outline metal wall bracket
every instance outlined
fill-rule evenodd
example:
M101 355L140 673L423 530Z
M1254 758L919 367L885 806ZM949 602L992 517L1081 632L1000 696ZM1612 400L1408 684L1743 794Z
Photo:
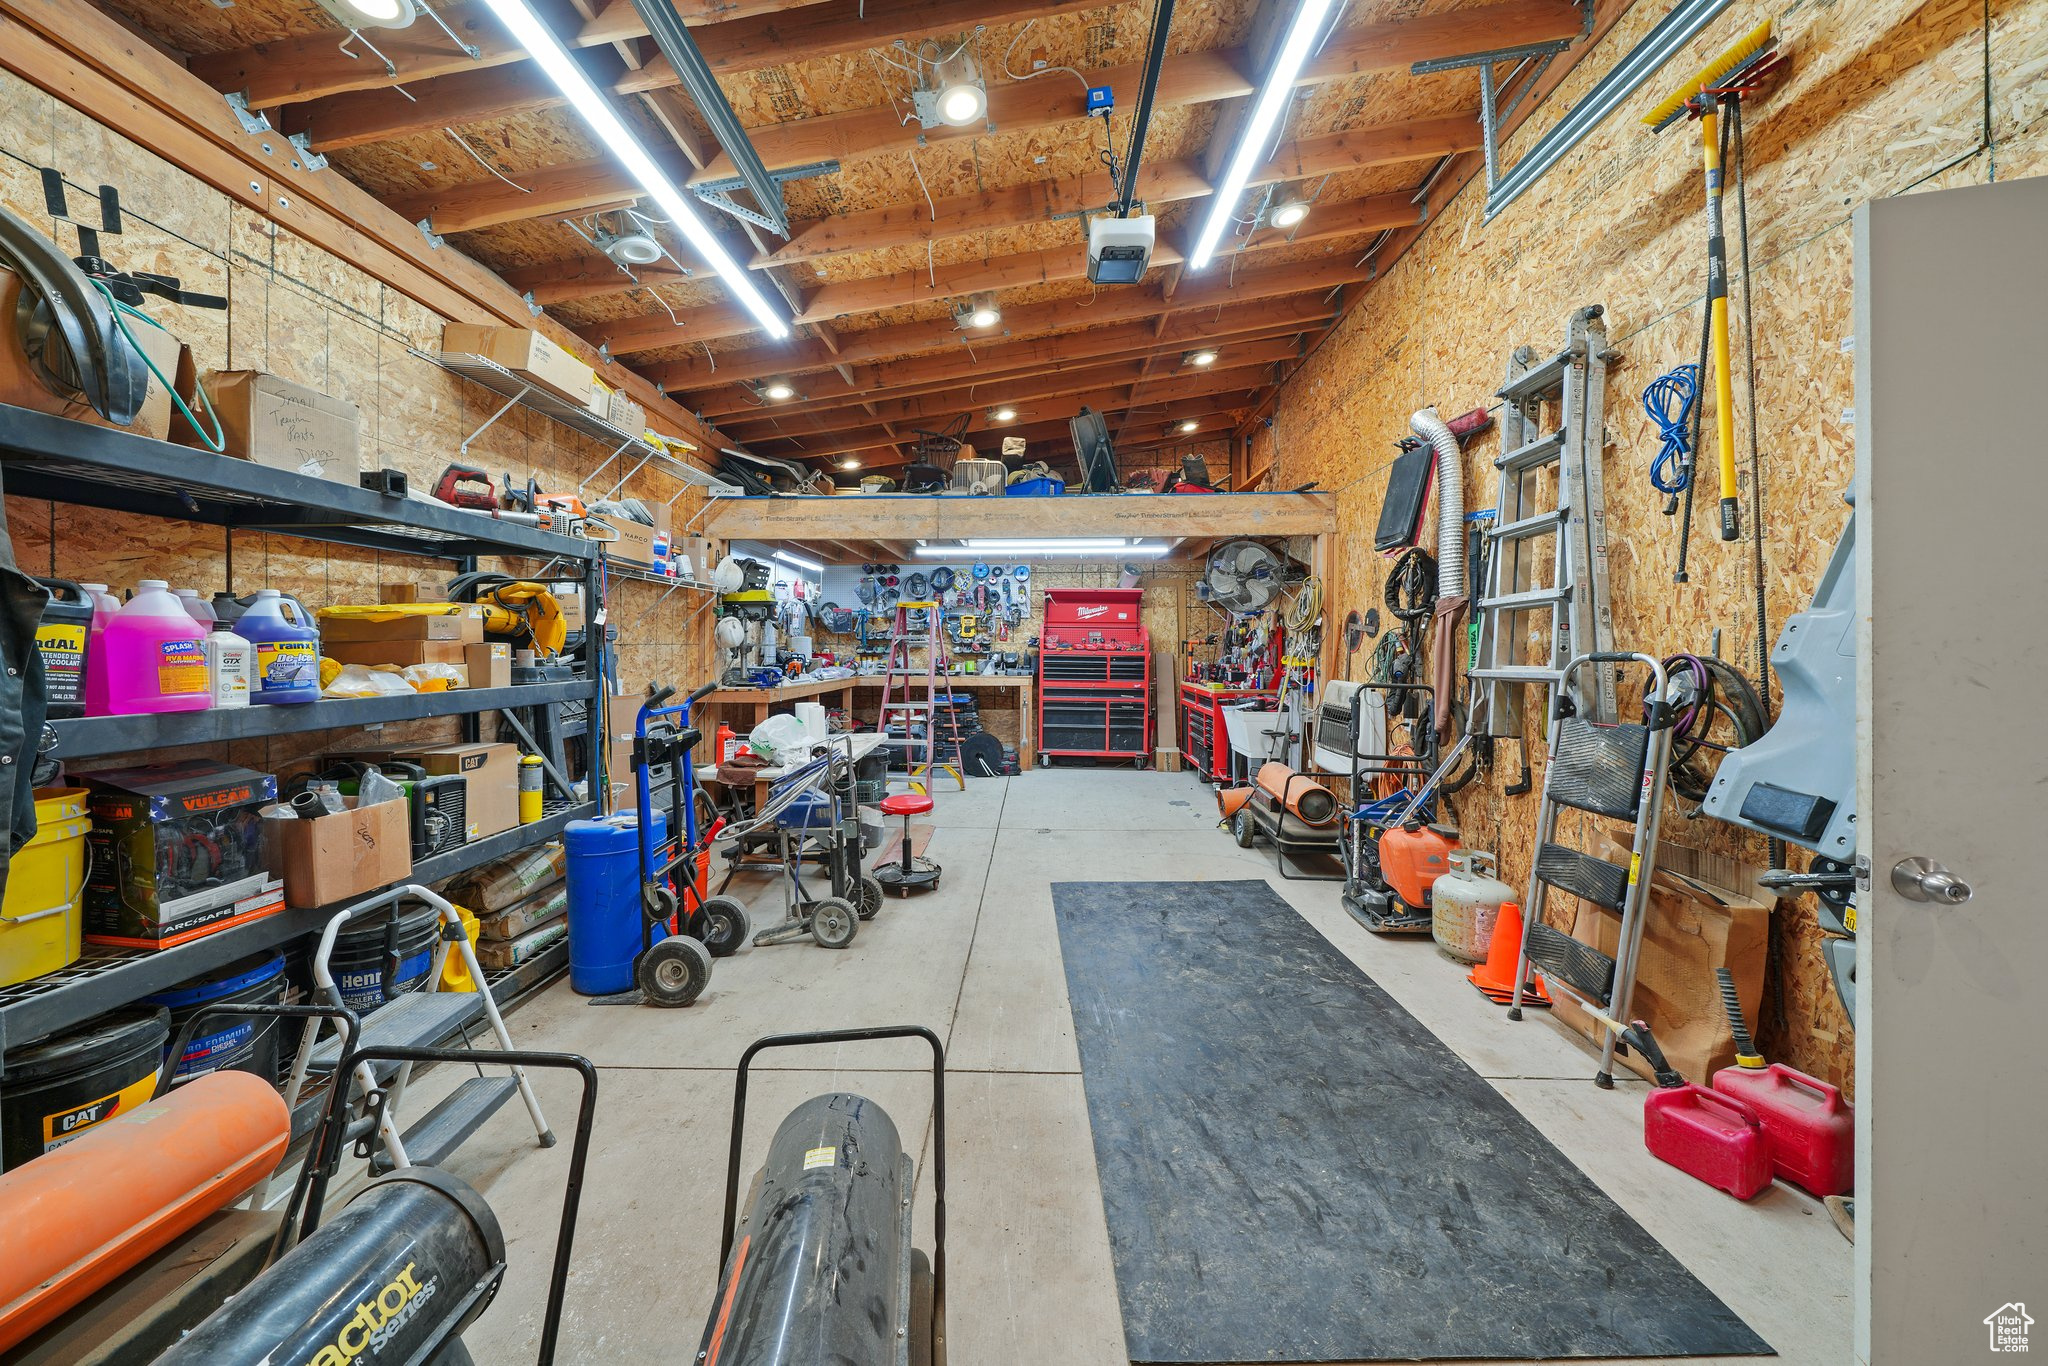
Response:
M722 191L713 190L701 185L692 187L694 193L699 200L736 218L780 235L784 235L785 224L772 217L737 203Z
M529 289L522 294L522 300L528 309L530 316L538 317L543 313L543 306L534 299L533 292Z
M439 249L444 245L445 238L433 230L431 217L427 217L417 221L415 225L423 234L430 248Z
M328 158L312 149L310 133L303 131L289 135L287 140L295 148L304 167L309 170L318 171L326 169L330 163Z
M273 127L265 112L252 110L247 103L247 91L225 93L223 99L244 133L257 134L272 131Z

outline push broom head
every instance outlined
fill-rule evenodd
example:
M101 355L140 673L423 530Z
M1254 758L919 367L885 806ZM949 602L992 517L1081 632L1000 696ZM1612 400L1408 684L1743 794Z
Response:
M1660 132L1686 115L1690 104L1703 89L1719 87L1770 53L1776 47L1771 22L1767 19L1689 78L1674 92L1645 115L1642 121L1655 131Z

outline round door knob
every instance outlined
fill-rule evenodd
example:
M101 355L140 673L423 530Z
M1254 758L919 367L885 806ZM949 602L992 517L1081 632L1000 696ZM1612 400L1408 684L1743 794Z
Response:
M1891 881L1896 892L1912 901L1941 905L1960 905L1969 901L1973 895L1973 888L1936 861L1914 855L1902 860L1893 868Z

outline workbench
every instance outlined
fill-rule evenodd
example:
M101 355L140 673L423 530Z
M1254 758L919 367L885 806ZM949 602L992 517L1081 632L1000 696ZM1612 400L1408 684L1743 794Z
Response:
M700 727L712 732L722 720L744 735L779 710L790 710L797 701L819 700L828 706L836 706L851 715L855 690L882 691L886 675L866 674L850 678L785 684L772 688L724 688L711 693L699 705ZM941 692L1014 692L1020 719L1018 754L1020 772L1032 769L1034 758L1032 715L1034 679L1029 675L944 675L936 681ZM912 675L913 689L922 683L922 674Z
M1274 690L1182 679L1180 686L1181 750L1189 767L1206 780L1227 780L1231 775L1231 750L1222 713L1224 705L1249 699L1270 699L1278 695Z

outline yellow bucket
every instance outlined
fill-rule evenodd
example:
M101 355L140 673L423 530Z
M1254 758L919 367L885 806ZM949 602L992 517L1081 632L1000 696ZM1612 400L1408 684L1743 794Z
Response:
M38 832L12 859L0 908L0 986L12 985L59 970L76 960L81 954L82 902L86 869L86 837L91 825L85 788L48 788L35 790Z

